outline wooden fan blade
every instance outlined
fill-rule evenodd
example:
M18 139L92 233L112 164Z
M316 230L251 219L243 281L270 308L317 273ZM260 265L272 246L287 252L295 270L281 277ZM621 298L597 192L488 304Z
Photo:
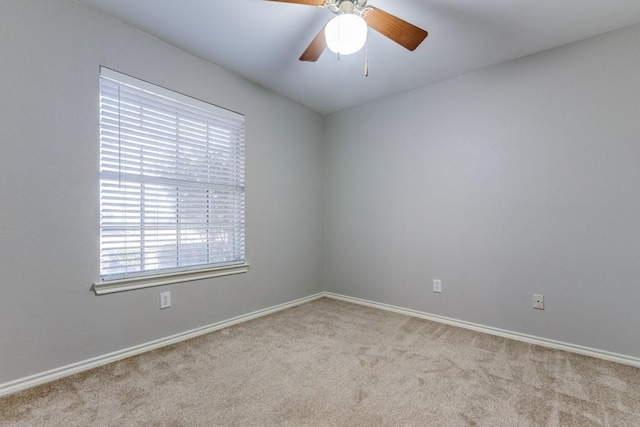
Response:
M369 26L380 33L411 51L415 50L427 36L428 32L405 21L395 16L371 6L371 10L363 17Z
M268 1L272 1L289 3L305 5L314 6L323 6L325 2L324 0L266 0Z
M299 59L301 61L313 62L317 61L320 56L326 48L325 27L323 27L307 48L303 53Z

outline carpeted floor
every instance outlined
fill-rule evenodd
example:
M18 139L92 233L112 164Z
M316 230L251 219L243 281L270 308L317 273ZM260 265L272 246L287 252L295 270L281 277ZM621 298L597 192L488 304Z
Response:
M115 363L0 399L0 426L516 426L640 426L640 369L487 335L393 313L324 298L300 306Z

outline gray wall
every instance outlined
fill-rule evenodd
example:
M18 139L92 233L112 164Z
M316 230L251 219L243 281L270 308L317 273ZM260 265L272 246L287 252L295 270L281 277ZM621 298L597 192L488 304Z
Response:
M640 287L640 26L636 26L511 62L329 116L325 124L325 288L330 291L514 331L639 357ZM532 292L545 294L546 309L540 312L531 308ZM433 294L431 282L435 277L443 281L443 294Z
M5 382L154 340L319 292L321 288L322 230L322 117L293 102L273 94L238 77L70 0L3 0L0 21L0 196L0 384ZM252 268L247 274L96 297L89 288L98 278L98 65L105 66L246 114L247 255ZM159 291L171 289L173 308L159 311Z

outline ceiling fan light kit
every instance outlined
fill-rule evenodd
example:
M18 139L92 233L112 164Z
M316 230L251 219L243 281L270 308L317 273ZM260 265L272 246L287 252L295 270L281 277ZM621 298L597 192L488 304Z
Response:
M316 62L327 46L333 52L342 55L352 54L362 49L366 42L369 27L411 51L415 50L428 35L426 31L380 9L367 5L367 0L268 0L272 1L311 6L323 7L338 15L328 22L320 31L300 57L300 61Z
M342 55L347 55L355 53L362 49L366 42L368 26L361 16L354 14L341 14L331 19L325 27L325 38L327 46L332 52Z

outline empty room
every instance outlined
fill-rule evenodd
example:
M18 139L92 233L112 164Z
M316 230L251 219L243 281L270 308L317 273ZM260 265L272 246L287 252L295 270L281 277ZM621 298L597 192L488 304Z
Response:
M185 0L1 0L0 5L0 403L0 426L640 426L640 2L636 0Z

